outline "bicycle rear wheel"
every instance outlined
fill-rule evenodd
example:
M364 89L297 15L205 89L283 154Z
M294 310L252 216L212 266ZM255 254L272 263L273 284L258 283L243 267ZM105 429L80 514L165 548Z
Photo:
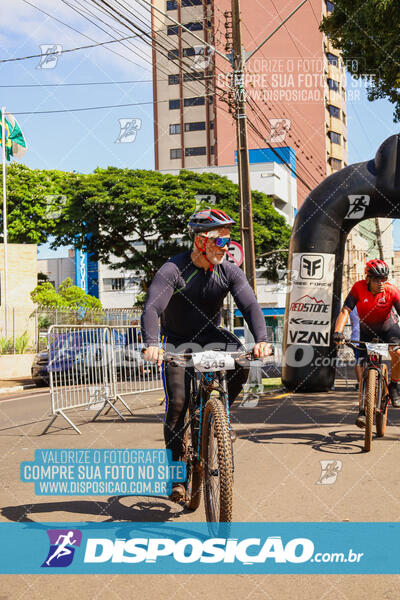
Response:
M388 370L386 364L382 364L382 377L381 386L382 393L381 404L382 410L381 412L377 412L375 416L377 437L384 437L385 433L387 421L388 409L388 403L387 399L388 393Z
M365 432L364 449L367 453L371 450L373 427L373 422L375 403L376 392L377 382L377 371L374 369L369 369L367 375L366 387L365 400L365 405L366 423Z
M233 464L232 447L227 416L226 412L222 403L218 398L211 397L206 404L204 411L202 442L201 446L202 454L202 463L204 471L204 482L205 486L204 493L205 508L207 521L212 522L230 522L232 518L233 486Z

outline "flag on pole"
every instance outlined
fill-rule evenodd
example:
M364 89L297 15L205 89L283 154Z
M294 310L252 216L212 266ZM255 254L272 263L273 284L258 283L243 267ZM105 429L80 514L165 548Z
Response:
M10 114L6 112L4 120L5 122L5 147L6 159L9 160L13 157L18 159L23 157L27 150L26 140L25 139L21 129L16 119ZM2 144L2 121L0 118L0 148Z

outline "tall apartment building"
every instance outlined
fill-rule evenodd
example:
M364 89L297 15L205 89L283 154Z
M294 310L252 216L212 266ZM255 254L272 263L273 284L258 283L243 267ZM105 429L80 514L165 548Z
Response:
M247 63L245 84L248 94L247 107L249 146L258 163L274 162L286 165L291 176L297 178L297 206L301 204L311 189L331 173L347 165L346 82L343 62L324 34L319 31L320 18L334 9L333 3L327 0L309 0ZM154 117L156 170L171 170L221 167L236 165L236 140L235 123L232 113L232 66L204 45L203 40L224 54L232 52L232 20L230 0L152 0ZM283 8L270 0L246 0L241 3L242 44L246 52L253 50L298 4L298 0L288 0ZM191 31L186 31L168 19L167 14Z

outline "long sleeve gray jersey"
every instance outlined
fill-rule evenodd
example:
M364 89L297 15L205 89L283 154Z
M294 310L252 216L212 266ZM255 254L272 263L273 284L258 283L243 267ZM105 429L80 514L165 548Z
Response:
M238 307L245 319L256 342L267 341L267 334L264 317L251 287L244 273L240 268L225 259L221 265L215 265L212 271L196 267L192 261L190 252L186 252L173 257L158 270L150 287L141 322L143 340L146 345L158 345L158 321L161 316L161 334L171 342L178 343L190 341L200 343L205 340L212 340L221 321L221 311L226 295L231 292Z

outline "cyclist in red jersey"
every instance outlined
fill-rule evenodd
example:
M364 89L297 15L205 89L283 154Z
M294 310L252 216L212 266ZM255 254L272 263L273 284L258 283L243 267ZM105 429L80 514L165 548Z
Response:
M366 278L355 283L351 289L337 318L333 339L339 345L344 343L343 331L350 313L356 305L360 321L360 340L365 341L371 341L376 338L385 343L400 344L400 328L394 310L400 315L400 291L392 284L388 283L389 268L384 261L376 259L367 262L365 268ZM400 391L399 387L400 373L400 349L394 352L390 351L391 359L391 381L389 385L390 397L394 408L400 408ZM365 427L365 413L361 409L355 423L360 427ZM366 352L361 351L360 355Z

